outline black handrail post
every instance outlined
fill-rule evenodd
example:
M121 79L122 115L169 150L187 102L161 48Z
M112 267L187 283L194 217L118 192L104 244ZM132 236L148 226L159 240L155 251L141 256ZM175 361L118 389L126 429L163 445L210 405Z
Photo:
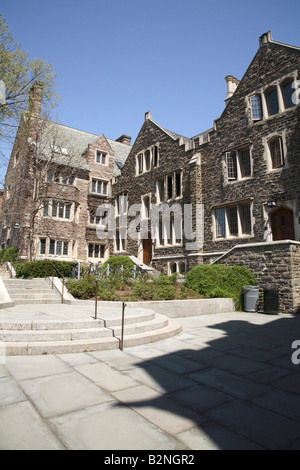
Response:
M95 287L96 285L95 294L95 320L97 320L98 300L98 281L99 280L95 279Z
M125 315L125 311L126 303L122 302L122 326L121 337L121 341L120 350L123 351L124 347L124 331Z

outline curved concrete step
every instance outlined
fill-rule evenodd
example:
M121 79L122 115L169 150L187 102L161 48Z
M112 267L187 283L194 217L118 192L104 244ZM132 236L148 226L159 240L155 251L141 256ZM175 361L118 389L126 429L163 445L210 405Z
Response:
M23 355L34 355L57 354L74 353L98 351L104 350L117 349L120 347L120 337L112 337L107 337L84 339L77 339L66 341L41 341L19 342L5 342L6 348L6 353L8 356ZM124 335L124 348L150 343L162 340L176 335L182 331L181 323L177 320L170 320L166 326L157 330L146 331L134 334Z
M112 331L106 328L89 328L85 329L74 329L52 330L16 330L18 331L2 330L0 332L0 341L15 342L25 342L58 341L72 341L78 339L94 339L106 337L112 337Z
M181 323L177 320L173 319L169 319L168 324L164 327L157 330L150 331L144 332L138 334L124 335L124 347L131 347L149 343L160 341L169 338L178 334L182 331L182 327Z
M0 322L0 342L5 343L6 355L31 355L54 354L97 351L109 349L116 349L120 347L121 335L121 317L119 308L106 310L104 308L96 321L92 316L88 318L83 318L56 319L50 314L48 319L43 319L43 309L40 313L41 317L29 320L22 313L17 317L10 320L8 316ZM177 334L181 331L181 326L178 321L146 309L129 309L125 313L124 340L124 347L139 345L161 340ZM31 317L29 310L27 316Z

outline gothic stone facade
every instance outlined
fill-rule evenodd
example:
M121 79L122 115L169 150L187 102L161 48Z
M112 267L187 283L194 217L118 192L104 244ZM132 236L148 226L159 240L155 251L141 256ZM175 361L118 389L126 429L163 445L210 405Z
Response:
M137 240L127 239L127 243L118 244L118 252L133 254L143 261L151 259L153 266L168 273L185 271L200 263L211 263L236 245L270 242L285 239L300 241L300 147L299 124L300 109L296 102L294 85L299 80L300 58L300 48L273 41L270 32L261 37L259 50L241 81L231 76L226 77L228 92L225 109L220 118L215 121L213 128L192 138L188 138L166 130L152 119L150 112L146 114L144 124L132 148L121 175L113 186L113 193L116 198L122 194L128 194L128 208L134 204L144 204L148 209L163 202L169 205L179 203L183 208L185 204L193 204L193 232L197 233L195 205L203 204L204 221L203 244L199 243L200 249L188 248L189 240L183 230L178 240L172 233L161 241L161 233L166 227L160 227L147 237L137 234ZM150 255L148 245L152 245Z
M40 85L36 84L32 90L28 113L22 117L6 175L1 221L1 247L18 246L20 259L44 259L75 260L85 263L89 261L103 261L110 256L107 240L99 240L96 234L97 223L101 222L96 212L99 204L111 202L111 179L119 173L118 164L124 163L130 150L130 136L124 135L115 141L106 138L103 134L95 135L50 122L40 120L40 109L42 91Z
M54 177L47 193L49 209L40 208L35 228L35 242L37 256L60 256L72 245L68 257L79 260L104 259L109 255L122 254L133 255L143 262L168 273L177 272L183 275L198 263L226 262L230 259L234 263L247 264L245 256L251 251L250 258L261 264L261 272L266 273L272 269L272 262L265 263L269 258L260 254L265 249L272 252L272 244L290 239L293 260L297 260L300 237L300 179L299 90L300 48L274 41L269 31L260 38L258 50L242 80L227 75L228 92L224 112L213 124L212 128L191 138L169 131L153 120L150 112L146 113L144 123L132 148L126 135L116 141L61 126L66 139L77 143L76 155L80 157L66 162L69 145L61 143L53 161L61 170L61 176ZM14 173L19 164L17 137L7 175L3 206L2 245L13 239L21 226L23 235L30 224L20 216L27 211L23 207L20 215L9 221L13 212L11 204L20 205L12 192L15 186L16 177ZM94 209L102 202L112 203L117 229L109 239L100 243L96 233L96 225L100 220ZM191 208L191 218L186 226L177 223L179 214L172 211L175 204L182 216L187 206ZM300 290L299 278L289 273L295 294L290 303L295 307ZM170 207L169 217L165 221L158 210L163 206ZM67 169L76 177L70 185L64 184ZM150 221L154 210L158 215L154 228ZM128 237L126 218L128 223L135 222ZM137 224L137 213L131 208L141 206ZM127 196L126 204L122 204L120 196ZM37 137L31 136L31 143L37 141ZM32 111L27 120L34 120ZM28 165L22 175L30 171ZM232 256L230 251L239 246ZM57 194L59 183L62 190ZM26 258L26 249L21 252Z

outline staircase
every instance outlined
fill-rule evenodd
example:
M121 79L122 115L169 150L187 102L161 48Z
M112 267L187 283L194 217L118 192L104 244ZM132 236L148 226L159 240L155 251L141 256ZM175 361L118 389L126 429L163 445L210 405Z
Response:
M95 320L89 315L85 318L77 319L76 314L73 320L70 307L63 306L70 314L68 320L51 319L47 320L36 317L36 320L29 319L33 315L28 315L28 321L24 319L24 315L12 319L0 320L0 339L5 345L5 352L7 356L24 355L37 355L87 352L116 349L120 348L121 328L121 321L118 308L115 312L119 315L108 315L116 318L106 318L104 313L103 319ZM182 329L181 324L177 321L145 309L135 309L131 313L129 308L125 317L124 338L124 348L153 342L165 339L178 334Z
M61 297L59 293L56 289L52 289L51 282L47 279L32 279L26 280L22 279L6 278L4 279L0 273L7 291L12 301L15 302L15 305L30 304L57 304L61 302Z
M6 265L2 264L1 266L0 264L0 276L3 280L10 279L11 279L11 275Z
M137 258L134 256L129 256L129 257L133 262L135 264L144 271L151 276L155 277L159 277L159 276L161 273L157 270L151 266L145 264Z

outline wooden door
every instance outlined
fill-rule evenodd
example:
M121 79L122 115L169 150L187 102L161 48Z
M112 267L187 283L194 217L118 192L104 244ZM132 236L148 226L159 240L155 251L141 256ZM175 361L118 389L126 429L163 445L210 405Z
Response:
M143 263L147 265L148 265L151 263L152 259L152 242L151 233L149 233L148 236L148 238L143 240Z
M272 214L271 219L271 224L273 237L273 241L289 239L291 240L295 240L294 219L293 210L285 208L281 208Z

